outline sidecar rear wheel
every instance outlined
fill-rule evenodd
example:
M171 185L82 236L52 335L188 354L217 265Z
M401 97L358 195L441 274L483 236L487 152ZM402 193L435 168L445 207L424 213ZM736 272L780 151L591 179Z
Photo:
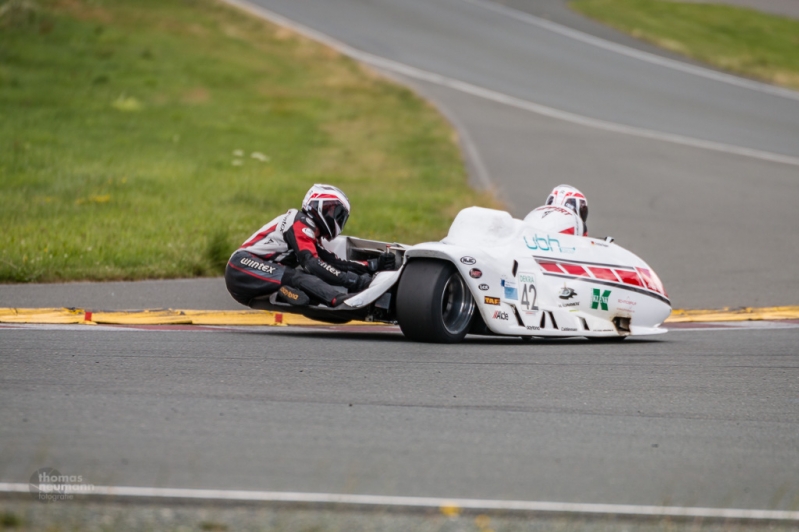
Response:
M397 318L403 334L409 339L422 342L443 343L459 343L469 331L475 311L475 304L470 291L464 280L453 265L445 261L422 259L417 259L407 264L400 280L397 293Z

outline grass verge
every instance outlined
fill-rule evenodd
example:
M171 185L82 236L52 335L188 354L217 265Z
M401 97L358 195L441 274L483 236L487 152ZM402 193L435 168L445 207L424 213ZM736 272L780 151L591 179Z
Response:
M577 11L631 35L670 50L735 73L799 90L799 21L749 9L724 5L686 3L658 0L575 0L569 5Z
M0 282L161 278L220 274L229 254L264 222L298 204L311 184L322 181L340 186L350 197L354 208L346 233L371 238L412 242L441 238L458 209L473 204L491 205L491 197L470 191L453 132L437 112L406 89L386 81L325 47L211 0L7 0L0 21Z

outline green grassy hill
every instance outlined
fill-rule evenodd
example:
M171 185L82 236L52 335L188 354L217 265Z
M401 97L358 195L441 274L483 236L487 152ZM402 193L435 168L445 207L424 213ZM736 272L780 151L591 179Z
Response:
M392 84L329 49L211 0L37 0L38 10L7 9L0 21L0 231L0 282L161 278L219 274L232 250L261 225L291 207L298 207L307 188L317 181L338 185L349 195L354 207L346 233L410 243L442 237L458 209L473 204L491 205L492 199L469 190L453 131L433 108L404 88Z

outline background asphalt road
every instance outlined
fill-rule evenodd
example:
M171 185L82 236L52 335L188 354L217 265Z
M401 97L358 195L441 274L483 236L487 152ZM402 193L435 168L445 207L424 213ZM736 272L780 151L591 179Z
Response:
M51 284L42 283L30 284L0 285L0 307L21 308L37 308L70 307L91 310L127 310L168 308L206 310L247 310L229 295L223 278L203 278L179 280L157 280L130 282L82 282Z
M476 338L455 347L406 343L398 333L347 333L274 328L248 332L111 331L83 326L80 330L1 330L0 351L0 481L25 482L34 470L48 465L97 485L276 490L323 492L774 509L795 509L799 503L799 367L795 359L799 330L679 331L653 341L630 340L614 346L577 341L524 342Z

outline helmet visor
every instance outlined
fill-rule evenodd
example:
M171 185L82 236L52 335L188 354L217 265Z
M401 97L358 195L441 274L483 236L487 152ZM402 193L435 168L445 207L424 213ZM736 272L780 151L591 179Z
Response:
M583 222L586 223L587 221L588 211L587 202L581 199L577 198L568 198L565 203L564 206L570 209L575 213L579 215Z
M583 222L587 224L588 210L587 203L584 201L580 201L579 214Z
M322 213L325 220L331 231L331 237L338 236L349 218L349 211L343 204L336 202L332 202L322 207Z

